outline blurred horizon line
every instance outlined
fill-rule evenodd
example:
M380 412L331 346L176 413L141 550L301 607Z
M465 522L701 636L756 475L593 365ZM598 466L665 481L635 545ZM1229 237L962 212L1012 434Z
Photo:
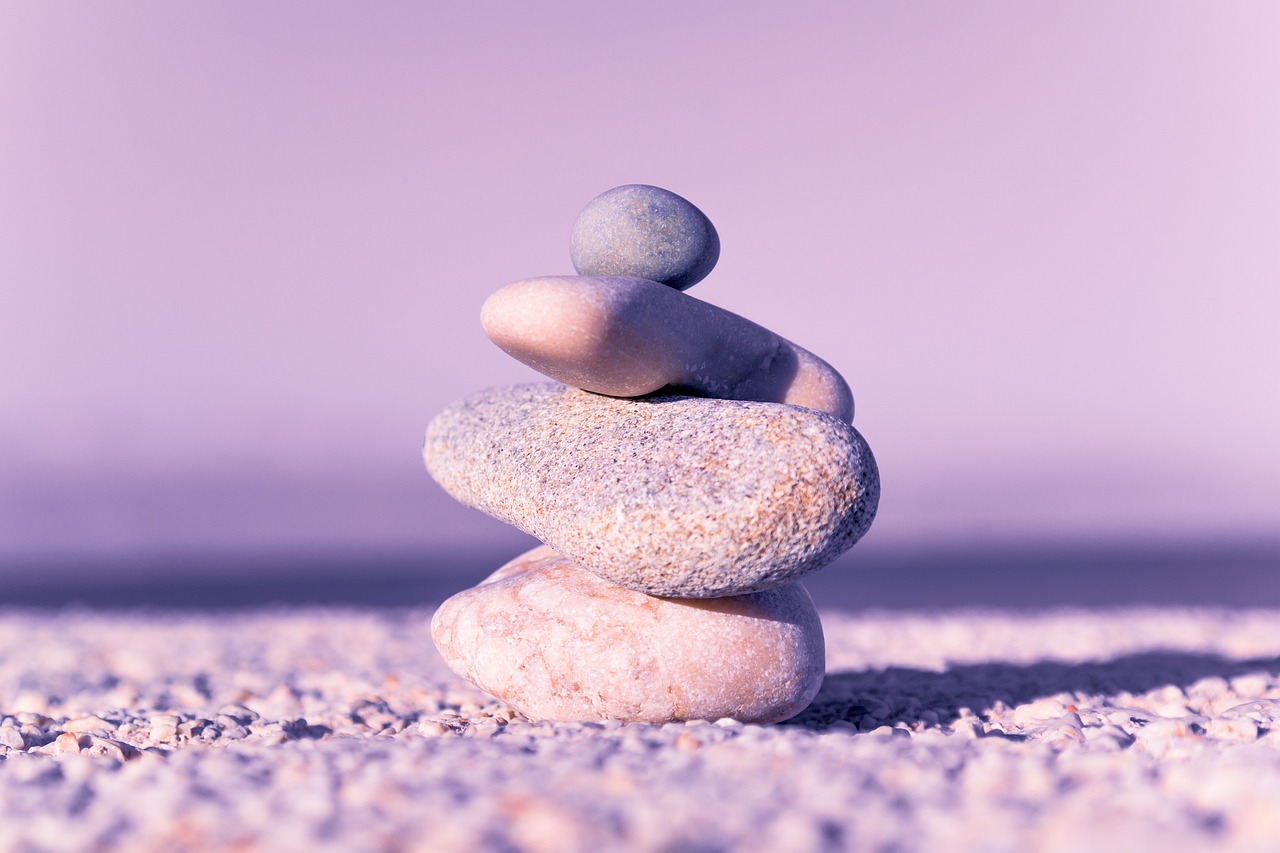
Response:
M1280 536L1203 537L1178 541L1148 538L1100 540L1014 539L945 543L858 545L824 569L802 578L819 606L844 610L901 609L1108 607L1144 605L1280 607ZM38 553L0 557L0 607L181 608L229 608L311 605L371 607L413 607L435 603L478 582L534 542L500 538L469 547L443 546L240 549L163 549L79 558Z

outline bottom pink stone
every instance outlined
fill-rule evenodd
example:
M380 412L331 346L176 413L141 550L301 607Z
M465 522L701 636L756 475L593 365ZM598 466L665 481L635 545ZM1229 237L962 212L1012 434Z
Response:
M778 722L801 712L818 692L825 670L824 640L818 614L809 594L798 581L758 593L711 599L658 598L624 588L581 569L545 545L514 559L479 585L447 599L432 619L432 634L437 647L452 670L534 720L618 720L652 722L729 718L758 723Z

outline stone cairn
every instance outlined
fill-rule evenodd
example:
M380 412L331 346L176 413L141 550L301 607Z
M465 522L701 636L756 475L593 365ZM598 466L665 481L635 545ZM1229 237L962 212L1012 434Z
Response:
M497 290L483 305L481 323L495 345L558 383L525 384L488 390L450 406L428 426L423 458L430 473L451 496L546 542L502 567L479 585L447 599L432 620L433 639L451 669L532 719L667 722L694 719L778 722L799 713L814 698L825 672L824 641L816 606L797 578L830 563L862 537L874 518L880 490L876 463L862 436L852 428L853 398L845 381L828 363L757 324L681 292L708 275L719 256L719 236L703 212L678 195L654 186L628 185L605 192L586 207L573 227L570 253L578 276L534 277Z

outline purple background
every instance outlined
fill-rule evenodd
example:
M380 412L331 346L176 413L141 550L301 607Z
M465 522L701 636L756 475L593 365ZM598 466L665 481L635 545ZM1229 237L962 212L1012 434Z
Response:
M575 215L596 193L625 182L658 183L692 199L719 227L722 262L691 294L752 318L822 355L848 377L885 481L881 515L863 547L869 553L1015 543L1275 542L1280 516L1280 5L1273 3L813 3L796 5L684 3L609 4L5 3L0 6L0 566L112 557L125 572L136 554L262 554L514 551L525 538L451 502L425 475L418 454L424 424L448 402L485 386L535 378L483 338L477 312L487 293L520 277L569 272L568 234Z

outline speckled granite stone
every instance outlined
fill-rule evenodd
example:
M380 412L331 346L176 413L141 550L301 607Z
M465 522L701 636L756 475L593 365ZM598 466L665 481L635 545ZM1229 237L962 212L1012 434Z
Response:
M719 237L710 220L693 204L673 192L649 185L625 185L610 190L593 199L578 216L571 234L571 256L574 267L581 275L633 276L652 280L684 291L704 278L716 264L720 250Z
M432 621L432 636L446 663L458 674L535 720L615 720L653 722L732 718L746 722L777 722L794 716L807 706L822 684L825 665L823 633L813 601L800 583L790 583L764 592L709 600L660 599L620 587L579 568L545 545L515 559L480 585L453 596L440 607Z
M842 376L822 359L759 325L726 310L646 279L630 277L553 276L524 280L499 289L483 305L480 319L488 337L508 354L559 382L610 396L635 397L665 388L716 398L787 403L817 409L851 422L855 411L852 393Z
M432 476L456 499L519 527L607 580L653 595L705 598L753 592L777 586L823 566L853 545L872 523L879 496L878 470L867 444L851 426L829 415L788 405L669 396L630 400L604 397L558 385L532 384L491 389L452 405L430 423L423 457Z

